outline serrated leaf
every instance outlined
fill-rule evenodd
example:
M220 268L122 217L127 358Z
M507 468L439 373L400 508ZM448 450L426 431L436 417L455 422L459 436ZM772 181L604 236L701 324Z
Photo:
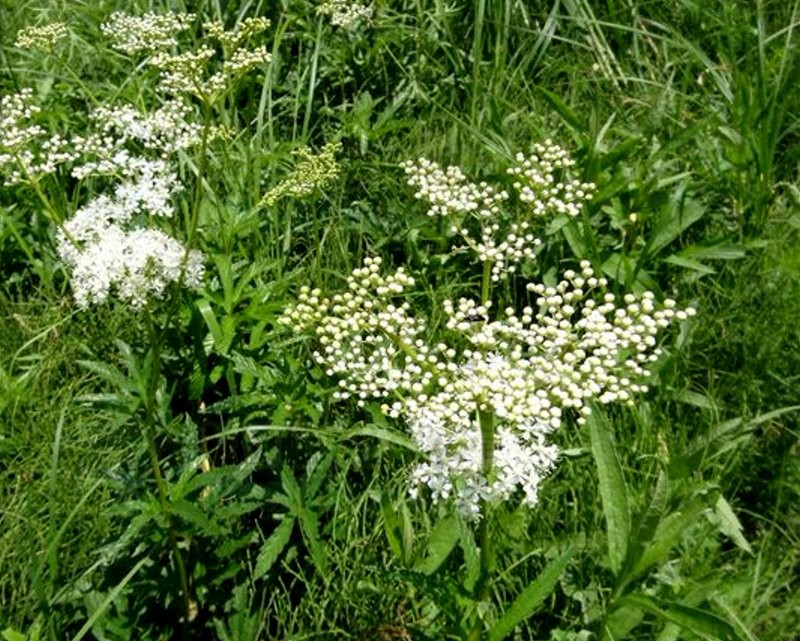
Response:
M598 408L593 407L592 412L587 418L590 435L592 451L598 471L599 487L607 529L609 559L610 565L615 574L619 573L625 560L631 528L631 520L628 493L621 466L617 457L612 438L605 421Z
M256 560L256 564L253 573L253 581L265 575L272 567L281 553L289 542L293 528L295 519L287 516L279 524L263 544Z
M303 496L299 485L294 475L288 466L284 465L280 472L282 487L291 502L293 511L298 515L302 511L303 505Z
M500 641L513 631L515 627L535 613L547 597L551 594L574 551L570 548L546 567L533 583L528 586L506 610L491 630L489 636L489 641Z
M431 533L425 548L425 557L421 559L414 565L413 569L430 575L434 573L444 562L455 547L460 538L458 519L455 515L451 515L438 523Z
M171 513L200 529L205 533L214 536L220 536L223 532L219 525L210 520L203 511L195 505L188 501L181 499L170 504Z
M743 528L740 522L729 503L720 495L714 507L715 522L720 531L732 541L741 549L752 554L752 549L748 542L743 535Z
M305 508L299 512L299 523L304 540L311 554L312 560L316 568L323 577L327 577L328 569L327 555L320 539L317 514L311 509Z

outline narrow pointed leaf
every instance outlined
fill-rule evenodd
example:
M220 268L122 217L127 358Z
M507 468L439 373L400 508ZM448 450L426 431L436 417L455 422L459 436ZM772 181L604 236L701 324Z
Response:
M259 552L253 574L253 580L257 579L265 575L269 571L276 561L281 553L289 542L294 524L294 518L286 517L274 530L264 543Z
M731 624L721 617L709 611L675 602L661 602L642 594L625 597L624 601L626 605L633 605L645 611L658 616L708 641L743 641Z
M612 570L618 574L625 560L631 528L631 523L628 493L621 466L617 457L610 432L604 418L596 407L587 419L590 433L592 451L598 471L599 487L607 529L609 560Z
M488 637L489 641L500 641L513 632L516 626L536 612L545 600L552 592L557 582L568 563L574 551L572 547L547 566L533 583L526 588L508 608L492 629Z

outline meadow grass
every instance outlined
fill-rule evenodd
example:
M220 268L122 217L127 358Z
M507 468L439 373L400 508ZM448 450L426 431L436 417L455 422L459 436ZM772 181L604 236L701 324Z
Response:
M376 1L371 18L351 28L334 27L310 2L0 2L0 98L30 85L43 108L39 123L59 132L85 132L91 107L125 103L150 112L164 101L143 58L127 58L104 42L98 28L114 10L194 13L232 26L247 17L266 16L272 24L264 39L271 62L240 78L216 101L189 100L198 122L225 128L219 136L174 155L182 190L169 231L206 255L205 285L198 291L175 291L142 311L116 300L81 310L73 301L69 270L57 253L56 225L110 185L101 179L75 180L63 169L31 185L0 186L0 585L0 634L10 641L44 639L539 639L555 641L676 639L791 640L800 637L797 383L800 370L797 145L798 3L765 0L488 2ZM513 501L497 506L491 520L494 558L483 558L482 530L426 496L408 498L408 477L420 458L401 420L386 418L378 403L335 402L336 384L312 358L313 345L279 323L303 285L335 293L368 255L413 272L417 283L409 299L415 313L428 318L431 335L445 336L442 301L475 294L483 279L480 264L452 250L452 234L416 200L399 163L421 157L460 167L471 178L505 186L514 155L547 138L571 151L582 179L596 183L597 192L578 218L538 230L545 242L537 260L494 288L495 308L530 304L525 281L552 283L587 258L616 295L649 290L694 308L698 315L666 333L650 391L628 408L606 408L595 422L553 434L563 454L532 509ZM318 150L339 141L338 176L308 194L264 205L263 194L297 172L299 149ZM50 54L13 46L20 28L57 21L67 22L71 35ZM181 41L189 49L202 42L199 18Z

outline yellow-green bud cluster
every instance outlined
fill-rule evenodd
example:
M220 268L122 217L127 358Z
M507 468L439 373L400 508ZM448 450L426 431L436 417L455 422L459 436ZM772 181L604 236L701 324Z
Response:
M32 26L21 29L18 33L15 43L16 47L27 49L36 49L44 51L50 51L62 40L68 36L69 32L67 25L62 22L56 22L40 26Z
M284 197L304 197L325 186L337 178L340 172L340 166L336 159L336 155L341 149L341 143L327 143L318 154L313 154L309 148L303 148L293 153L300 159L291 174L265 193L259 206L271 206Z

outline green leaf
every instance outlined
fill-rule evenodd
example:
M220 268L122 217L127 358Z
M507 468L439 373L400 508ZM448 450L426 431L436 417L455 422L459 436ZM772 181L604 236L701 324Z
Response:
M561 117L564 121L574 129L581 131L585 128L578 117L559 96L539 86L538 89L545 100Z
M454 514L439 522L433 530L427 542L425 550L426 554L424 559L420 559L412 569L431 575L436 571L448 557L460 539L458 519Z
M629 578L634 578L641 574L653 565L662 562L673 547L679 543L686 529L697 523L706 506L704 501L699 497L690 500L678 510L673 512L660 521L651 544L645 550L635 564Z
M233 335L226 326L225 330L219 323L210 304L207 300L199 300L197 303L197 308L205 321L211 335L213 346L220 354L225 354L228 350L233 339Z
M406 567L410 566L413 560L414 532L410 514L405 501L401 501L398 508L395 508L391 499L385 491L381 496L381 508L383 516L384 528L390 547L398 560Z
M301 530L305 542L310 552L313 563L322 576L326 577L328 573L328 564L325 549L320 539L317 513L310 509L304 507L298 515Z
M710 460L738 446L742 439L746 438L760 425L788 413L792 413L800 410L800 404L777 409L757 416L747 422L740 417L723 422L708 432L694 439L684 452L670 460L669 469L670 478L675 479L684 477L700 467L706 458Z
M462 518L459 520L460 542L460 546L462 550L466 572L464 580L464 586L468 591L472 592L481 573L480 556L479 549L473 531Z
M205 513L192 503L184 499L179 500L171 503L170 508L171 512L186 522L193 525L204 533L214 536L218 536L224 533L222 528L207 517Z
M720 495L714 507L714 521L720 531L742 550L752 554L752 549L742 532L743 528L740 522L729 503Z
M592 450L598 471L599 487L607 528L609 560L612 570L618 574L625 560L631 528L631 522L628 492L621 467L615 451L611 435L604 418L598 408L593 407L592 412L587 419L590 434Z
M731 624L721 617L709 611L675 602L661 602L642 594L624 596L624 603L638 607L645 611L658 616L690 632L710 641L743 641Z
M364 436L376 438L412 451L417 453L418 449L412 439L405 435L399 432L382 428L373 424L356 427L346 431L342 436L343 441L344 440L358 436Z
M623 639L628 636L631 630L641 623L644 615L641 609L630 605L626 605L617 608L610 613L607 618L600 637L600 641L605 641Z
M681 234L698 221L705 215L707 209L698 201L687 198L679 201L673 200L661 211L660 221L649 240L649 253L653 255L678 238Z
M299 485L294 475L288 466L284 465L281 470L280 476L281 476L282 487L291 503L291 508L298 517L303 508L303 496Z
M513 631L517 625L532 615L552 592L558 580L575 550L570 548L546 567L535 581L524 590L504 612L489 634L489 641L500 641Z
M695 271L701 274L706 275L716 273L716 270L696 260L679 255L672 255L663 260L664 262Z
M288 543L290 539L294 524L295 518L286 516L279 524L264 543L259 552L253 574L253 581L265 575L271 568Z
M84 638L98 620L108 609L143 566L150 561L149 557L144 557L137 562L134 566L107 595L76 634L71 641L79 641Z

